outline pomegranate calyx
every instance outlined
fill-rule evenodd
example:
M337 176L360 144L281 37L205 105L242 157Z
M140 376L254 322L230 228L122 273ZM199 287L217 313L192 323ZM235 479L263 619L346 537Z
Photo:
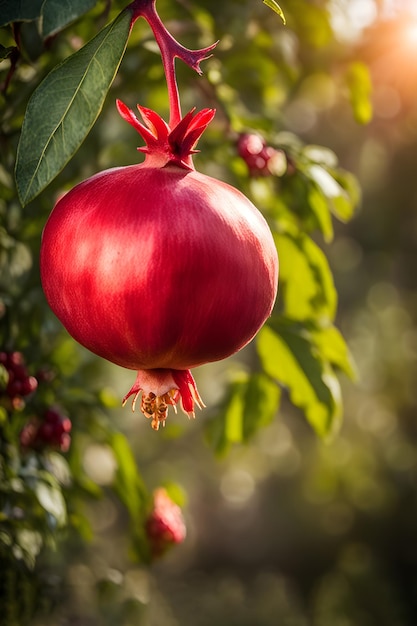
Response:
M158 430L161 424L165 426L169 406L173 406L176 413L176 404L180 401L183 412L190 418L195 418L194 405L197 405L201 410L205 406L198 392L194 378L189 370L161 369L154 369L150 370L139 370L134 384L121 402L124 407L128 399L133 395L132 410L134 412L138 395L142 392L140 411L151 421L151 425L154 430Z
M196 153L195 147L199 139L215 115L215 110L206 108L194 114L195 108L191 109L172 129L156 112L143 106L137 105L144 123L140 122L133 111L118 99L115 103L121 116L137 130L147 145L137 149L146 154L147 163L151 165L164 166L170 162L186 169L194 169L192 161L192 154Z

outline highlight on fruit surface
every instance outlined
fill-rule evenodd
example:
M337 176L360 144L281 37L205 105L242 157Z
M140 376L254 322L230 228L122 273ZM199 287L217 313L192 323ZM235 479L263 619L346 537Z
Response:
M43 288L51 308L72 336L92 352L120 366L138 371L136 381L123 400L123 405L133 396L132 409L141 393L140 408L155 430L165 423L169 406L175 407L179 401L188 417L194 417L194 406L204 407L190 369L234 354L251 340L271 313L276 298L278 274L278 258L272 235L265 219L248 198L232 186L196 171L192 160L196 144L215 114L213 110L192 111L181 117L173 60L177 56L198 71L200 62L214 46L196 51L186 50L171 37L157 15L154 0L132 2L132 23L142 15L151 25L161 50L167 80L170 105L170 120L167 124L157 113L138 105L141 121L122 101L116 101L119 112L139 133L147 145L138 149L145 154L145 160L139 164L106 170L79 184L58 201L47 222L42 239L40 263Z

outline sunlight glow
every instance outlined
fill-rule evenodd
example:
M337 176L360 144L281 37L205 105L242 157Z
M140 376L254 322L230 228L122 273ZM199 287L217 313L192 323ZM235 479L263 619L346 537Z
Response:
M334 0L330 6L332 25L339 40L344 41L354 41L360 37L364 29L371 25L377 17L377 8L374 0Z
M404 44L409 47L417 48L417 21L413 21L405 26L404 31Z

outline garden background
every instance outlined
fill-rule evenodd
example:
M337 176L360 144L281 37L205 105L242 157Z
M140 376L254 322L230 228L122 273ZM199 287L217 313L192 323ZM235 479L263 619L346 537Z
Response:
M281 265L280 287L275 315L251 346L226 361L203 366L194 372L206 408L192 421L171 411L166 427L155 434L141 414L119 406L135 375L92 356L70 338L48 308L40 286L38 258L42 228L59 194L101 169L138 162L139 136L116 114L116 97L134 108L137 102L167 117L168 105L161 59L145 20L136 23L98 120L73 158L50 183L23 207L19 199L14 172L17 154L36 148L36 140L25 144L20 134L29 99L48 73L114 22L127 3L120 0L74 0L64 5L54 0L0 0L0 352L19 352L39 386L23 398L7 393L8 371L1 366L0 433L0 623L37 625L252 626L412 626L417 623L417 298L416 249L417 231L417 13L414 0L294 0L280 3L287 23L262 0L158 0L157 10L174 37L192 49L220 41L211 58L203 63L201 78L178 60L177 69L183 109L216 107L216 118L200 143L195 168L239 187L267 217L277 242ZM158 559L151 558L145 528L154 489L163 486L184 512L187 538ZM71 422L71 446L22 447L22 430L52 407ZM258 133L275 152L275 168L251 171L237 149L242 133Z

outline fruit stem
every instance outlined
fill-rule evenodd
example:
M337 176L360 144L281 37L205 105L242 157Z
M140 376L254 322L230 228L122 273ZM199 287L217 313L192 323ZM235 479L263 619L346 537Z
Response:
M167 83L170 112L170 117L169 124L170 128L174 127L181 121L181 109L175 69L175 58L178 57L201 75L200 62L208 58L208 54L217 44L217 42L206 48L198 50L190 50L181 45L168 31L161 20L156 9L156 0L134 0L128 7L132 14L131 27L139 17L143 17L147 21L153 32L160 50Z

